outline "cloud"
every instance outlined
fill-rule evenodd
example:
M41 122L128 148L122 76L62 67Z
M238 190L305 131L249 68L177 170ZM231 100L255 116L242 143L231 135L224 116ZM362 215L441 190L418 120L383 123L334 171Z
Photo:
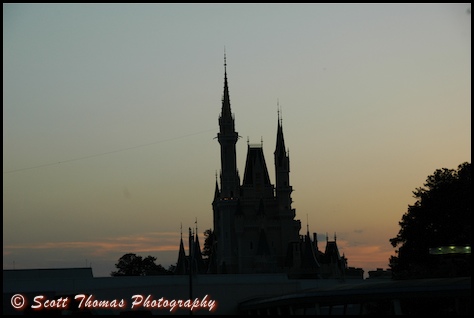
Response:
M157 258L157 263L167 265L176 263L178 253L180 234L175 232L148 232L143 234L109 237L92 241L48 242L24 243L5 245L3 249L4 267L11 268L14 260L18 267L27 264L29 268L49 267L61 265L74 267L78 264L84 264L85 260L94 262L94 272L104 277L109 274L119 257L127 253L133 253L143 256L151 255ZM377 245L340 239L336 239L340 251L348 260L348 266L363 268L366 272L378 268L387 268L390 256L395 254L393 248L389 245ZM318 235L319 248L324 250L326 239L325 235ZM30 255L26 258L19 257L20 255Z
M149 255L157 258L156 264L161 264L165 267L176 263L178 254L180 234L175 232L150 232L134 235L107 237L102 239L89 241L47 242L23 243L4 245L3 250L3 269L49 268L57 268L80 267L84 266L88 267L93 265L93 272L95 277L104 277L109 276L111 271L116 270L114 265L121 256L127 253L133 253L145 257Z
M358 267L362 268L367 271L372 270L378 268L382 268L386 269L388 266L390 256L395 254L393 248L389 245L376 245L370 244L368 245L363 243L355 244L352 242L337 239L337 245L342 255L343 252L348 261L348 266L353 267Z
M45 242L14 244L3 246L3 256L10 255L20 250L56 250L60 251L85 250L92 256L99 256L114 253L133 253L173 251L177 251L179 246L179 233L173 232L152 232L143 234L124 236L112 237L94 241L51 242Z

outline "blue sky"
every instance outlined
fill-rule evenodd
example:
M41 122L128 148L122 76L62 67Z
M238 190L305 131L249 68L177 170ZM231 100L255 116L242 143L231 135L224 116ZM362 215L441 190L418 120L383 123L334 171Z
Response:
M120 256L129 252L157 257L157 262L167 266L176 262L181 222L184 228L193 227L197 217L199 234L212 226L212 202L216 173L220 168L219 146L216 137L223 89L223 56L226 49L231 105L240 139L237 145L238 169L243 173L248 139L252 144L262 141L271 179L274 183L273 154L276 139L277 103L281 106L286 145L290 152L293 207L304 228L319 234L321 240L336 233L339 246L350 265L370 270L386 266L393 249L388 240L398 234L400 218L414 199L411 194L438 168L453 168L471 159L471 4L3 4L3 244L4 268L69 267L92 266L95 276L107 276Z

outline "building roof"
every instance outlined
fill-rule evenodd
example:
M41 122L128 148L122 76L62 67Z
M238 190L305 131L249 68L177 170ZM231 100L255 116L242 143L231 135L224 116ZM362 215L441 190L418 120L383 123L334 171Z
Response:
M243 185L255 185L259 182L261 182L265 185L270 185L270 180L267 167L265 161L264 155L262 147L250 146L249 144L246 163L243 182Z

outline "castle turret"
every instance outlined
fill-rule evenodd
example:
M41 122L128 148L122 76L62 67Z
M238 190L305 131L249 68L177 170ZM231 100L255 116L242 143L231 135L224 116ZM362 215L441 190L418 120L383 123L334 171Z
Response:
M274 152L276 181L276 197L279 210L279 215L281 216L293 218L295 217L295 211L291 207L292 200L291 198L291 194L293 190L291 185L289 176L290 170L289 155L285 147L284 135L283 134L282 120L280 117L280 112L278 112L278 121L277 130L276 147Z
M291 194L293 190L290 184L290 165L289 154L286 149L283 131L282 120L280 116L280 110L278 110L277 136L276 141L276 145L274 153L275 165L275 179L276 177L275 193L277 208L277 215L281 225L280 230L281 244L280 251L286 251L289 243L299 241L299 232L301 228L301 224L300 221L295 220L295 210L291 207L292 201ZM284 258L284 255L279 256Z
M226 69L226 58L224 55L224 66L225 70L224 85L224 89L221 112L219 119L219 126L220 130L217 136L218 142L220 143L221 151L221 196L225 198L233 198L239 196L239 191L240 181L236 161L236 144L238 140L238 134L235 130L235 123L233 114L231 113L231 109L228 85Z
M231 110L226 67L226 57L224 54L224 88L221 112L219 119L219 131L217 138L220 145L221 155L221 171L220 176L221 186L219 191L217 183L213 201L214 223L214 231L217 242L216 247L217 256L215 261L219 272L226 272L231 273L238 272L238 248L237 239L235 231L235 219L238 212L238 199L240 195L240 178L238 172L236 161L236 144L238 140L238 134L235 129L234 117Z

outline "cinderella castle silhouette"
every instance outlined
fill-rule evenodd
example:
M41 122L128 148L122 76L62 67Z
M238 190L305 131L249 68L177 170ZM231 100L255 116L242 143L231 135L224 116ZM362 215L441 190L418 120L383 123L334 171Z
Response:
M336 235L331 242L326 234L326 247L324 252L318 249L317 236L314 232L312 241L308 229L306 235L300 235L301 221L295 220L296 212L292 207L289 154L285 146L282 121L278 110L276 145L274 153L275 175L275 185L271 184L263 150L263 144L256 145L248 144L246 163L242 182L237 168L236 155L236 146L239 136L235 129L235 118L231 111L226 65L226 57L224 53L224 87L217 139L220 145L221 160L220 187L216 176L215 192L212 204L213 212L213 234L214 238L210 256L207 260L202 257L197 230L194 234L189 229L189 256L185 255L183 240L181 237L178 260L174 274L187 274L190 270L196 273L220 274L285 273L292 277L335 278L342 278L349 275L362 277L362 269L347 268L347 258L340 255L336 242Z

